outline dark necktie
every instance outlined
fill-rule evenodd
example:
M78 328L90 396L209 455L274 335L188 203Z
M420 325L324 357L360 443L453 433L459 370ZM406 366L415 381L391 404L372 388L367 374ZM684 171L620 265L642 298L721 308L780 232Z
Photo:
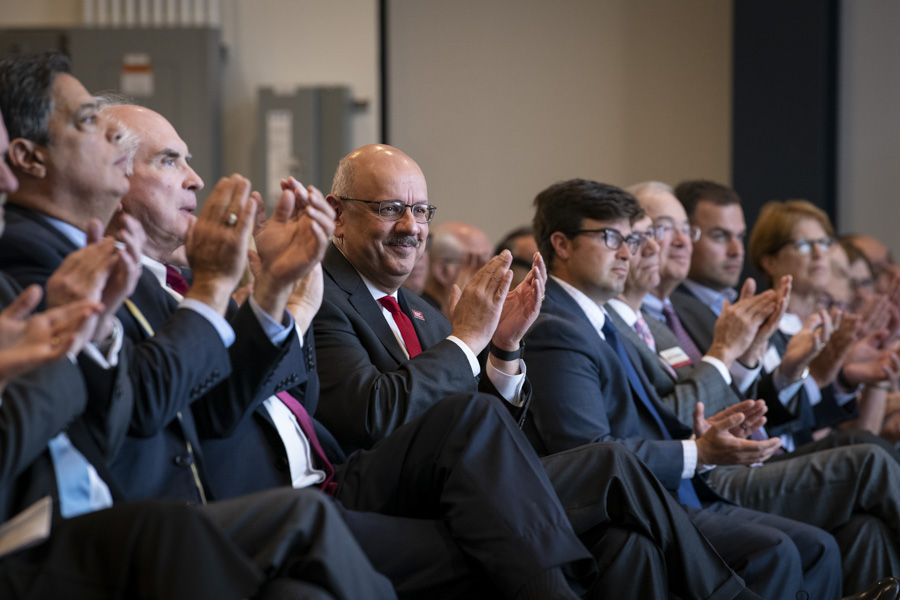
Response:
M604 323L602 330L607 342L617 354L633 390L650 413L657 424L663 438L667 440L672 439L659 414L652 402L649 395L627 353L618 338L614 328L608 318ZM681 479L678 490L679 501L683 504L697 508L701 508L701 504L691 481L687 479Z
M422 349L414 328L412 322L406 314L402 312L396 299L389 295L381 297L378 301L383 307L389 311L400 332L410 359L421 353Z
M166 284L173 290L183 296L188 292L189 286L186 281L177 268L169 264L165 264L166 272Z
M701 360L703 355L684 328L671 304L664 303L662 311L667 325L673 332L678 340L679 344L688 356L693 364L698 364Z
M309 442L318 466L325 474L325 479L321 485L321 490L327 494L333 496L338 484L334 480L335 470L326 455L316 435L313 422L308 413L299 401L286 391L275 394L295 416L302 431Z

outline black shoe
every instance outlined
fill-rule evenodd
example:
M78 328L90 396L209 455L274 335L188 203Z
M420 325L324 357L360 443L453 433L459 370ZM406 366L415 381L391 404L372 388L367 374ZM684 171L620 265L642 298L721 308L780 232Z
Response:
M845 597L843 600L896 600L900 599L900 580L892 577L888 577L873 584L864 590L854 595Z

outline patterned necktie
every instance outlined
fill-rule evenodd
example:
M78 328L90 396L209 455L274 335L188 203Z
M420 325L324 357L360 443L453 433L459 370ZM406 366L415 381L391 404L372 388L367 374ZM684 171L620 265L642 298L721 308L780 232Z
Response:
M302 431L309 442L318 466L326 475L325 479L321 485L321 490L328 495L333 496L338 484L334 481L335 469L327 457L316 435L313 422L308 413L299 401L286 391L275 394L295 416Z
M166 284L173 290L183 296L188 292L189 286L186 281L177 268L169 264L165 264L166 272Z
M649 326L642 316L638 315L634 327L637 333L645 342L652 352L656 353L656 344ZM669 363L661 356L657 355L660 363L672 379L677 381L678 377L675 371Z
M385 295L377 301L389 311L393 319L399 330L409 356L411 359L422 352L421 346L412 323L408 316L402 312L396 299L389 295Z
M667 325L673 332L678 340L679 344L688 356L693 364L698 364L701 360L703 355L684 328L671 304L663 303L663 314Z
M660 430L662 437L667 440L672 439L659 414L652 402L649 394L642 382L630 358L618 338L614 328L608 319L604 323L602 330L607 342L617 354L633 390L650 413ZM683 504L697 508L702 507L693 485L689 479L681 479L678 490L678 499Z

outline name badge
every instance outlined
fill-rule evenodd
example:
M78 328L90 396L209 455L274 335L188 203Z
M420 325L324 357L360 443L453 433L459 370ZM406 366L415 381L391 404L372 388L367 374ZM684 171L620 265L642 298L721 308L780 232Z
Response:
M691 359L680 346L676 346L660 351L660 355L673 369L677 369L683 366L691 365Z
M424 314L420 311L414 309L413 308L412 313L414 317L415 318L419 320L425 321L425 319Z

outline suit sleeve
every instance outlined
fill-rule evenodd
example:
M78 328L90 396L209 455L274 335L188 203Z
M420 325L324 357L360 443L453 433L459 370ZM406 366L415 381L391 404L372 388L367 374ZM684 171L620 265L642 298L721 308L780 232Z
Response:
M87 405L87 396L82 379L73 365L61 362L36 369L11 381L3 392L0 407L0 486L4 487L25 470L46 450L48 442L83 413ZM64 381L65 389L59 384Z
M616 442L628 447L644 461L668 489L678 489L683 463L683 448L680 441L646 439L641 434L629 388L623 388L627 397L607 399L602 380L614 385L614 375L596 349L604 349L589 339L571 323L563 319L541 316L526 338L526 357L534 395L531 408L534 424L548 452L556 453L594 442Z
M201 437L221 438L230 436L244 420L249 419L256 407L277 392L303 384L307 377L306 362L296 333L292 331L284 342L276 346L270 341L247 302L229 319L236 335L235 342L228 350L228 361L231 367L231 375L192 404L193 414Z

